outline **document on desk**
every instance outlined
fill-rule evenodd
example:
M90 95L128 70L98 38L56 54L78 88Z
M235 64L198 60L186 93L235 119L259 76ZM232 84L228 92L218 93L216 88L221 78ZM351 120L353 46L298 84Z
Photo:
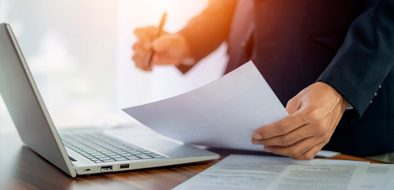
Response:
M124 109L124 111L148 127L166 136L185 143L204 145L214 147L250 150L262 150L261 145L252 145L251 140L252 134L255 129L283 118L287 116L287 112L267 83L252 62L248 62L234 71L207 85L187 93L168 99L140 106ZM283 85L286 85L285 80Z
M387 166L380 165L380 167L376 167L371 171L367 172L370 168L367 162L340 161L332 160L324 160L296 161L288 158L261 156L239 155L232 155L173 189L175 190L204 190L208 189L223 190L301 190L309 189L332 190L351 190L355 189L362 190L374 190L380 188L383 190L393 188L390 184L390 180L386 180L391 177L388 172ZM370 174L377 175L372 179ZM380 181L377 177L383 177Z
M366 167L368 168L362 172L357 173L356 172L355 177L361 181L358 183L354 182L351 186L350 190L393 190L394 188L394 165L392 164L371 164Z

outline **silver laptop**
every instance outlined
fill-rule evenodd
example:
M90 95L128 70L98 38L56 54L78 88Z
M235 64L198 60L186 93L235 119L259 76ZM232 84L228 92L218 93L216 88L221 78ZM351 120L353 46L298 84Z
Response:
M180 143L153 133L139 133L132 128L119 131L115 129L102 130L96 129L67 130L58 132L45 105L26 62L18 45L10 26L7 24L0 24L0 92L21 138L24 143L38 154L69 175L73 177L90 174L131 170L188 163L206 161L220 158L217 154Z

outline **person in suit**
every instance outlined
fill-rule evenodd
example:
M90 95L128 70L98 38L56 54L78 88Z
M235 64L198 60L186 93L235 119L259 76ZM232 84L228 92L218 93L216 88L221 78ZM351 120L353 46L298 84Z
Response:
M157 39L153 39L158 28L146 27L136 29L135 34L139 41L133 45L133 59L137 67L150 72L153 66L147 63L152 48L156 53L153 59L153 65L175 65L181 72L186 72L197 63L224 42L228 44L228 61L226 73L235 69L247 61L252 60L286 108L289 113L288 117L257 129L251 138L253 143L264 145L265 151L298 159L312 159L322 148L360 156L374 155L394 151L394 0L221 0L211 0L207 8L199 15L195 17L181 30L175 33L166 33Z

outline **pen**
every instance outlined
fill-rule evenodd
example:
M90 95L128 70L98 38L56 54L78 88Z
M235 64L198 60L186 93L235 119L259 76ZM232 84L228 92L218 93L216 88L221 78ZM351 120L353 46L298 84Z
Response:
M167 17L167 13L164 12L161 17L161 18L158 30L154 39L154 40L159 38L163 32L164 27ZM155 54L155 52L152 46L151 51L151 53L148 60L148 67L149 69L152 65L153 58Z

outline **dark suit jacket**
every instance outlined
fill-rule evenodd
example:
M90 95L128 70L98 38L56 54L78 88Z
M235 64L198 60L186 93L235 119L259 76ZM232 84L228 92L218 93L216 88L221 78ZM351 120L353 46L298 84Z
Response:
M245 28L231 22L237 20L236 6L243 6L244 0L211 0L210 5L202 14L191 21L181 32L187 38L196 58L200 59L216 48L224 41L228 40L230 61L226 72L230 71L238 67L248 59L252 59L284 105L291 98L304 88L317 81L325 82L335 88L355 109L346 112L330 142L325 148L351 154L363 156L394 151L394 4L394 0L254 0L254 30L249 45L239 46L246 39L230 40L249 36L233 36L243 32L233 32ZM234 61L234 57L241 58Z

